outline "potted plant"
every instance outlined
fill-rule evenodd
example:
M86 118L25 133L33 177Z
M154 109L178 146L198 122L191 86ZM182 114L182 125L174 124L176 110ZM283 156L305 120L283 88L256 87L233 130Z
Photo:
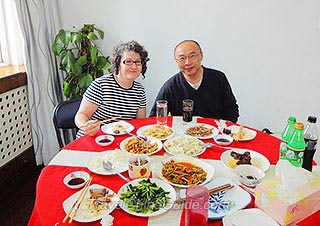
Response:
M98 48L94 42L95 40L104 38L104 33L101 29L96 28L94 24L85 24L79 31L72 31L61 29L56 36L51 47L54 54L60 58L60 69L66 72L66 75L64 79L63 86L64 95L70 99L81 98L87 88L94 79L103 75L105 70L109 70L110 66L109 57L105 57Z

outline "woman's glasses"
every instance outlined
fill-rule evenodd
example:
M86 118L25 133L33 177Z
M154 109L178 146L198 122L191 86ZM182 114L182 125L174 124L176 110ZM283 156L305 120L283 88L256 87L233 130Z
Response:
M124 64L128 66L130 66L134 64L137 66L141 66L142 64L142 60L136 60L134 61L130 59L127 59L123 61L123 65Z

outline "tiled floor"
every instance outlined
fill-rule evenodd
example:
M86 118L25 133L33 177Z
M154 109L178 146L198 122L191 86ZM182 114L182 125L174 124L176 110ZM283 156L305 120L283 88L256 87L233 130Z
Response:
M41 171L42 167L38 166L30 166L27 168L8 179L8 183L4 186L0 188L0 221L2 226L26 226L30 217L33 208L35 197L35 191L37 179Z

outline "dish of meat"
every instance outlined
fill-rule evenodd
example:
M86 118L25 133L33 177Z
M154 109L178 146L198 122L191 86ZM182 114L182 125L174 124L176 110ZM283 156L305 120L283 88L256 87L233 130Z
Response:
M223 152L220 158L222 164L228 168L233 169L238 165L243 164L250 164L255 166L263 170L263 171L267 171L270 167L270 163L268 159L263 155L259 153L252 150L244 149L231 149L224 152Z

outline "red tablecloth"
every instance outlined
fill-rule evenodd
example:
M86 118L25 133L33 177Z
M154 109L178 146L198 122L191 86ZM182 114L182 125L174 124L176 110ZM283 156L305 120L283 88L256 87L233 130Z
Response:
M117 176L110 176L106 177L92 173L86 167L75 167L50 165L43 169L39 177L37 185L35 205L28 226L46 226L58 224L61 225L70 225L66 223L62 224L62 220L65 215L62 206L63 201L76 191L66 187L63 183L63 178L70 172L78 170L83 170L94 176L93 182L108 187L117 193L119 189L125 182ZM257 131L257 135L254 140L243 142L233 142L231 147L244 148L254 150L262 154L268 158L271 164L275 164L278 160L279 156L279 147L280 141L276 138L267 134ZM107 149L96 144L94 140L96 136L92 137L88 136L84 136L65 146L64 149L99 152ZM112 214L115 226L130 225L135 225L144 226L148 225L148 218L135 217L126 213L120 209L116 209ZM198 157L208 159L220 159L220 155L226 150L217 147L213 147L208 149ZM156 118L148 118L128 121L135 127L133 133L142 126L156 123ZM316 213L298 224L305 226L319 225L320 219L320 210ZM113 144L109 145L107 150L118 148L122 140L129 136L127 134L122 136L117 136ZM200 118L196 121L200 123L206 123L216 126L214 119ZM99 221L88 223L79 223L74 221L71 225L83 225L94 226L100 225ZM222 225L222 220L210 220L208 225ZM252 197L252 201L247 208L254 207L254 197ZM181 219L181 226L184 226L184 210ZM172 116L168 120L168 125L172 127ZM165 150L162 150L155 155L163 155ZM98 136L103 133L99 130ZM123 174L128 177L127 171ZM212 140L208 141L204 142L212 142Z

